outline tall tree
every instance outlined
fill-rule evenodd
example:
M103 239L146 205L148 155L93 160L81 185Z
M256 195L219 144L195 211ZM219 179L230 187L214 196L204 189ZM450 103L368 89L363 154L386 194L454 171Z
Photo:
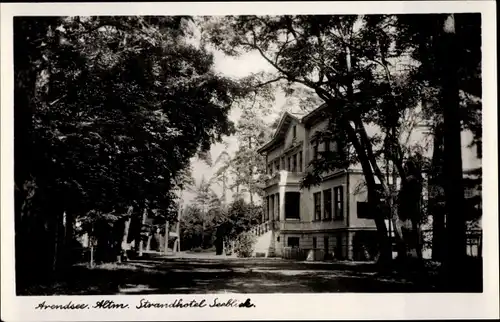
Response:
M367 123L383 125L387 115L395 115L395 126L397 129L401 112L415 106L415 95L411 91L411 87L405 86L404 77L395 80L390 62L401 55L393 49L395 34L388 26L396 18L392 16L239 16L237 17L225 17L211 23L208 35L212 43L229 54L236 54L240 50L256 50L276 71L275 77L263 80L263 83L278 81L285 81L285 86L298 84L314 91L327 105L325 116L330 122L328 130L319 135L319 139L326 138L335 139L350 144L355 153L355 157L346 161L345 145L336 153L331 153L313 164L314 170L304 183L307 185L314 184L320 180L321 175L325 170L344 167L351 161L360 162L365 178L368 194L368 201L374 210L381 252L380 261L385 262L390 259L389 246L383 212L380 206L380 195L375 178L382 182L382 190L387 199L391 194L385 178L377 162L378 156L373 146L380 138L374 137L370 138L365 127ZM399 175L404 180L403 151L395 135L387 137L393 147L390 159L396 164Z
M444 260L444 276L451 288L457 288L463 275L460 269L464 264L466 253L466 220L464 208L463 174L461 154L461 141L460 134L463 129L471 131L473 135L472 146L476 145L480 153L482 141L481 122L481 96L482 92L481 73L481 14L438 14L430 16L412 15L399 17L399 26L402 31L401 44L414 48L411 54L422 62L418 75L420 82L426 82L436 93L435 99L427 106L432 108L434 137L433 180L434 190L439 192L443 188L444 194L437 194L438 197L444 196L444 214L440 214L438 208L433 212L434 220L434 237L436 257ZM439 207L438 199L435 208Z
M16 162L17 166L16 187L31 193L19 193L16 211L17 255L28 263L35 253L54 258L53 263L57 263L61 253L58 245L63 235L63 213L66 213L66 225L72 225L72 218L85 216L91 227L98 222L122 223L130 205L134 208L131 216L140 217L145 208L173 216L176 181L180 172L188 166L190 158L197 153L207 151L212 144L233 131L233 126L227 117L233 101L242 94L237 84L213 72L213 57L202 47L189 43L188 19L184 17L70 17L59 19L24 17L15 19L16 73L21 76L16 85L15 115L25 115L16 119ZM42 231L36 239L41 246L45 239L47 251L31 250L23 245L27 238L30 227L38 227ZM44 232L44 221L51 222L52 231ZM21 219L36 211L37 215L27 222ZM31 157L27 158L25 147L29 147Z

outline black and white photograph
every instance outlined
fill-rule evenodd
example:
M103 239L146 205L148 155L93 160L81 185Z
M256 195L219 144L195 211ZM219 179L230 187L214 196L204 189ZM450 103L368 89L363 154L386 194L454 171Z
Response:
M2 172L2 189L12 189L11 212L1 214L12 222L12 280L15 296L50 299L54 296L140 296L136 309L168 305L152 295L244 294L241 306L253 306L254 294L381 293L455 293L482 294L488 281L485 277L486 248L498 254L498 243L487 246L483 232L487 206L483 201L483 161L498 149L491 134L484 131L486 109L496 110L496 102L484 103L484 15L479 11L417 13L327 13L322 14L152 14L44 14L14 15L11 20L12 40L11 93L11 107L2 104L2 111L12 108L12 167ZM209 302L210 306L236 306L226 298ZM498 213L489 211L488 225L498 227ZM496 170L487 169L484 179L497 181ZM4 156L4 131L2 119L2 164ZM54 308L42 303L38 310ZM2 266L6 261L2 247Z

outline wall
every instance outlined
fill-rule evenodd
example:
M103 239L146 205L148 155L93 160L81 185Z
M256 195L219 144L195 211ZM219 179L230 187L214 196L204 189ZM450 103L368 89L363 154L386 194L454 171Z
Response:
M302 249L308 250L313 248L313 238L316 238L316 249L325 250L324 237L328 237L328 250L329 254L336 253L339 249L341 257L347 257L348 249L347 243L347 239L348 233L344 231L340 231L338 232L312 233L282 233L280 237L280 246L281 252L283 247L287 247L288 237L299 237L299 247ZM337 248L337 243L338 241L337 236L339 236L340 242L339 248Z
M375 223L373 219L368 219L358 218L357 213L357 202L362 202L367 201L367 192L365 187L363 174L359 173L350 173L349 178L349 227L356 228L370 228L375 227Z

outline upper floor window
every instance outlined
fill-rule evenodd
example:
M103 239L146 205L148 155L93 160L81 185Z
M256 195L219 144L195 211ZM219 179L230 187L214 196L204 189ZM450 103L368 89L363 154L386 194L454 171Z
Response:
M291 163L291 157L290 155L287 159L287 171L291 171L292 164Z
M303 155L302 157L302 152L301 150L298 154L299 159L298 164L298 172L302 172L303 171L302 168L303 168L302 163L303 160L302 159Z
M275 165L276 171L279 171L280 169L280 162L278 159L276 162L275 160Z
M297 154L296 154L292 156L292 170L290 171L295 172L297 171Z
M319 143L315 142L313 144L313 159L316 160L318 156L318 144Z
M313 198L314 196L314 220L321 220L321 192L316 192L318 193L314 193Z
M297 133L296 125L294 125L293 128L293 139L296 139Z
M335 203L334 219L343 219L343 211L344 205L343 196L343 186L339 186L334 188L334 205Z
M325 140L324 143L324 150L325 152L329 152L330 150L330 142L329 140Z
M323 218L326 220L331 219L332 217L332 190L330 189L328 189L323 191L323 196L324 214Z

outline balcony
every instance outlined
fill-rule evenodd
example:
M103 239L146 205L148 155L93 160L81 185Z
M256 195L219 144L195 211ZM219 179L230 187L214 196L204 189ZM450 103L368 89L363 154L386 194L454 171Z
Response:
M294 172L283 170L278 171L280 172L273 173L273 175L269 175L267 179L265 181L264 188L266 188L276 184L283 185L296 184L300 184L301 181L304 176L304 172Z

